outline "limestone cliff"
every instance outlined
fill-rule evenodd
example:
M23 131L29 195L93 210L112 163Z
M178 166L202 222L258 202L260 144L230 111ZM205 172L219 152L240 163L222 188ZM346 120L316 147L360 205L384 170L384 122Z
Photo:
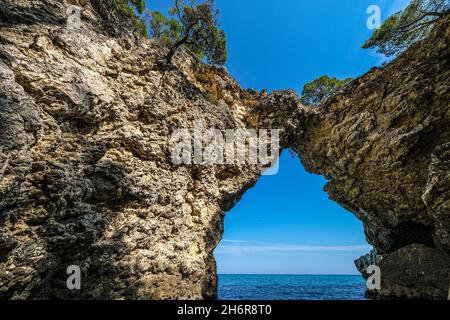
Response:
M293 147L302 157L305 167L312 172L323 175L330 181L325 188L331 198L353 213L363 222L367 239L375 247L378 254L377 260L382 272L382 290L370 292L371 296L388 298L392 297L446 299L450 284L450 185L449 181L450 147L450 110L449 106L450 64L450 41L449 15L443 23L436 27L429 39L415 45L383 69L375 68L327 101L317 112L310 114L301 126ZM368 260L374 260L372 254L355 262L363 274Z
M299 154L306 168L329 179L327 190L332 198L355 214L364 224L368 240L378 250L371 257L379 262L382 272L382 291L371 294L386 298L397 297L443 299L447 297L450 267L449 172L449 26L448 19L438 27L429 39L416 45L384 69L375 69L356 80L318 109L312 110L301 106L295 93L287 91L268 94L242 89L224 69L207 66L187 52L177 54L174 68L160 68L167 48L136 35L137 26L107 5L113 1L0 0L0 297L8 299L85 298L130 299L208 299L216 297L216 272L213 251L221 239L224 215L259 178L262 170L256 165L175 165L171 160L171 134L179 128L191 128L197 119L207 127L220 129L251 128L281 129L281 148L290 148ZM82 288L78 291L66 290L66 267L77 264L82 270ZM83 9L81 29L66 29L67 6L78 3ZM362 272L370 259L366 257L357 263Z

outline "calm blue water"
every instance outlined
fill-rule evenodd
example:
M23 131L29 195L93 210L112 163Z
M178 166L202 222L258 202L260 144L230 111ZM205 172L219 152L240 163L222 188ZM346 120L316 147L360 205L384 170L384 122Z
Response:
M222 300L365 300L364 293L366 289L366 284L362 277L357 275L219 275L219 279L218 298Z

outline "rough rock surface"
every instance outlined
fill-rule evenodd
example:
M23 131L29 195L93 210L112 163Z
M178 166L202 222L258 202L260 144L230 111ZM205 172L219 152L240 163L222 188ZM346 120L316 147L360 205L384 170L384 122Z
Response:
M363 76L355 80L341 92L330 99L315 113L310 113L306 121L301 126L293 147L301 156L306 169L314 173L323 175L330 181L325 188L331 198L353 213L363 222L367 239L374 247L379 257L375 259L372 254L356 262L363 275L368 261L379 260L382 274L382 290L369 292L370 296L390 298L421 298L446 299L450 283L449 245L450 217L450 110L449 106L450 66L450 16L447 16L429 38L415 45L384 68L375 68Z
M133 26L108 10L106 4L112 1L0 0L0 298L17 299L73 298L144 299L210 299L216 296L216 268L212 252L222 236L224 215L259 178L261 171L258 166L202 165L175 165L171 160L171 135L178 128L192 128L194 120L200 120L205 128L274 128L281 129L281 148L291 148L299 154L306 168L330 179L327 190L332 198L355 214L364 224L368 240L377 250L372 255L382 269L382 291L369 294L382 298L447 298L450 267L449 168L450 154L448 93L449 83L449 24L447 19L428 40L415 46L384 69L374 69L354 82L319 109L310 110L300 105L295 93L287 91L268 94L242 90L224 69L206 66L185 51L177 55L174 68L160 68L166 49L156 43L131 35ZM82 29L70 30L65 27L69 3L83 6ZM82 270L82 290L69 291L66 286L66 267L77 264ZM357 263L363 273L368 264ZM104 25L116 27L105 31Z
M222 235L224 213L232 207L247 188L252 187L261 173L258 166L175 166L171 160L171 133L180 128L192 128L194 120L200 120L205 128L228 129L254 127L269 128L298 127L288 119L294 117L298 104L293 93L281 93L265 96L252 91L246 93L223 69L207 67L187 53L179 53L175 69L161 70L158 61L163 60L165 49L152 42L126 34L122 37L112 38L98 32L96 19L100 19L88 2L83 13L89 17L80 30L68 30L62 23L68 3L57 1L1 1L0 76L0 174L0 297L13 299L38 298L106 298L189 299L212 298L216 297L216 280L215 263L212 253ZM66 267L77 264L82 269L82 290L73 292L66 289ZM14 11L27 18L26 23L9 23L8 16L16 17ZM281 134L282 144L287 145L288 135Z

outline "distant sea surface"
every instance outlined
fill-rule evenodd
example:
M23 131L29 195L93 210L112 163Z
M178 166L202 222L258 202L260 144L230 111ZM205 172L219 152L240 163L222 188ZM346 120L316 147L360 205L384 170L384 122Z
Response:
M365 300L364 293L366 289L366 284L363 278L358 275L219 275L218 299L223 300Z

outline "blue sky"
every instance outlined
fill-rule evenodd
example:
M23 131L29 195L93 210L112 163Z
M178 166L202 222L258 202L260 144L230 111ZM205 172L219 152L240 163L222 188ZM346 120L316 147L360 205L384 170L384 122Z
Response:
M226 67L244 88L266 89L270 91L291 88L300 92L304 84L324 74L341 78L356 77L365 73L372 67L380 64L386 59L372 50L364 50L360 47L372 32L366 26L368 15L366 11L369 5L379 5L383 19L406 6L410 0L215 0L220 11L220 24L227 34L229 58ZM277 175L262 177L256 186L245 194L242 201L226 216L224 238L215 252L219 273L250 274L358 274L352 261L371 249L365 240L361 223L351 214L329 199L323 188L326 182L324 178L306 173L298 159L293 158L286 150L280 160L280 171ZM172 1L148 0L150 9L166 13Z
M280 172L273 176L263 176L255 187L246 193L244 197L226 217L224 238L215 252L219 273L268 274L355 274L356 270L353 264L354 259L368 252L371 248L365 240L361 223L350 213L328 199L328 195L323 190L326 180L319 176L307 173L303 168L298 158L294 158L289 152L285 151L280 160Z

